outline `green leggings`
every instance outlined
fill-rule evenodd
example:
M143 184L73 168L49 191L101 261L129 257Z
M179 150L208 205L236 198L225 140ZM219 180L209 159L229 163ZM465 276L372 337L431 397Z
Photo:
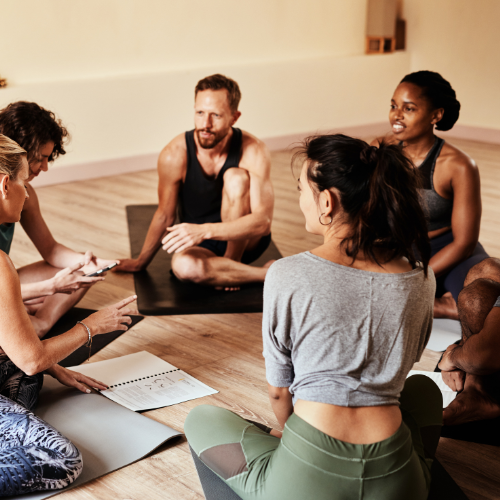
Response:
M422 435L427 436L426 452L433 455L439 439L439 429L442 424L442 394L432 380L422 375L416 375L407 379L400 401L403 423L394 435L380 442L363 445L352 444L335 439L318 430L293 413L287 421L281 439L272 436L262 429L225 409L206 405L196 407L189 414L185 423L185 433L191 447L202 462L220 477L243 500L265 499L274 500L301 500L311 498L318 500L347 499L426 500L429 488L431 459L425 457ZM435 431L426 433L426 429Z

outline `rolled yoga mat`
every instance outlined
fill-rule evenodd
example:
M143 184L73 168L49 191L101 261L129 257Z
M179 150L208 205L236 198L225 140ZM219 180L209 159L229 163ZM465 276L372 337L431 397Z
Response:
M72 308L64 315L60 319L45 336L44 339L51 338L64 333L74 327L77 321L82 321L90 315L96 312L96 310L80 308ZM119 330L100 335L93 336L90 354L91 356L102 349L126 331ZM83 346L79 348L58 364L64 367L74 366L81 364L89 358L89 348ZM132 322L129 326L129 329L142 320L144 316L135 315L131 315Z
M37 408L34 413L55 428L74 443L83 455L83 471L77 480L65 489L32 493L8 498L19 500L40 500L68 490L116 470L141 459L172 438L182 435L182 433L154 420L126 408L97 393L85 394L73 388L67 388L51 377L46 375Z
M190 447L191 454L205 495L206 500L237 500L241 498L218 476L213 471L207 467ZM435 459L432 466L431 471L432 476L429 494L427 500L469 500L463 492L439 461Z
M172 255L160 249L146 270L134 274L134 279L139 313L147 315L208 314L231 313L262 312L263 302L263 285L259 283L242 286L241 290L234 292L219 291L211 287L182 282L175 278L170 272ZM132 258L136 258L140 253L152 218L158 205L131 205L126 207ZM282 257L272 240L268 248L260 258L251 264L258 267L273 259L278 259Z

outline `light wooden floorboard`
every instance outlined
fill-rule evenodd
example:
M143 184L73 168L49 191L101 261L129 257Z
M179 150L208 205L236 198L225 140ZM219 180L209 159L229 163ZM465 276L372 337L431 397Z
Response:
M228 408L243 416L277 426L267 398L264 364L262 356L261 314L220 314L214 315L168 316L149 317L94 356L92 362L144 350L159 356L219 390L219 394L167 408L146 412L147 416L181 431L189 410L199 404L208 403ZM129 257L129 242L125 214L125 204L157 203L157 176L154 170L37 189L45 219L57 240L78 251L92 250L102 258ZM203 499L203 494L184 438L174 444L168 444L146 459L60 495L61 500L116 499ZM437 453L443 464L472 500L500 498L500 455L499 448L442 439ZM276 198L276 204L273 226L273 239L285 257L309 249L322 240L305 232L303 217L299 209L295 178L290 168L290 151L273 153L272 177ZM500 256L498 214L500 207L500 146L462 140L452 141L478 162L482 179L483 215L480 240L491 255ZM129 275L109 273L105 282L92 288L80 305L84 307L99 309L115 302L134 292L133 277ZM11 253L14 263L19 267L41 259L18 224ZM415 369L433 370L438 358L437 354L427 350Z

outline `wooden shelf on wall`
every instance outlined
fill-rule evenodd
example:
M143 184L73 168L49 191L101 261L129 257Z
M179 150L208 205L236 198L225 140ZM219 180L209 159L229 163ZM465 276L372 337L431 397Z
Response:
M366 36L366 54L377 54L390 53L394 52L395 48L396 41L395 37L382 37Z

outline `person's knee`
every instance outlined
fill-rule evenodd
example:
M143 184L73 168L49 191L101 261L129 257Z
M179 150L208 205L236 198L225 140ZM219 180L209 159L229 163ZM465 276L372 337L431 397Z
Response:
M248 173L245 169L237 168L232 168L225 172L224 179L224 188L223 186L224 194L231 199L241 199L249 194L250 186L250 178Z
M189 442L189 436L196 432L199 427L208 421L212 419L220 408L210 405L200 405L190 410L190 411L185 421L184 426L184 430L185 434Z
M410 377L406 380L400 399L401 410L410 413L420 427L435 425L441 425L442 421L442 416L443 400L441 391L433 380L425 375L418 374Z
M471 334L479 333L483 326L485 320L492 308L500 293L500 283L489 279L479 278L464 287L459 296L457 305L461 324L466 327L466 331L470 331Z
M32 324L37 335L40 339L44 337L49 331L52 325L46 318L41 318L35 315L28 314L28 316Z
M184 423L184 432L190 445L197 454L209 447L215 446L217 444L217 437L214 441L214 436L219 434L219 431L225 434L229 429L225 428L228 420L233 416L229 410L215 406L209 405L199 405L190 411ZM234 441L239 441L239 438Z
M200 284L207 280L208 276L208 267L206 259L188 254L176 254L172 261L172 271L177 278L182 281L188 281Z
M464 282L464 288L470 284L474 281L478 279L489 279L500 283L500 259L491 257L490 257L480 262L470 269L468 273Z
M81 474L83 470L83 459L82 455L76 446L70 441L68 441L68 444L65 449L65 456L64 461L65 467L67 474L67 478L68 484L73 483Z

